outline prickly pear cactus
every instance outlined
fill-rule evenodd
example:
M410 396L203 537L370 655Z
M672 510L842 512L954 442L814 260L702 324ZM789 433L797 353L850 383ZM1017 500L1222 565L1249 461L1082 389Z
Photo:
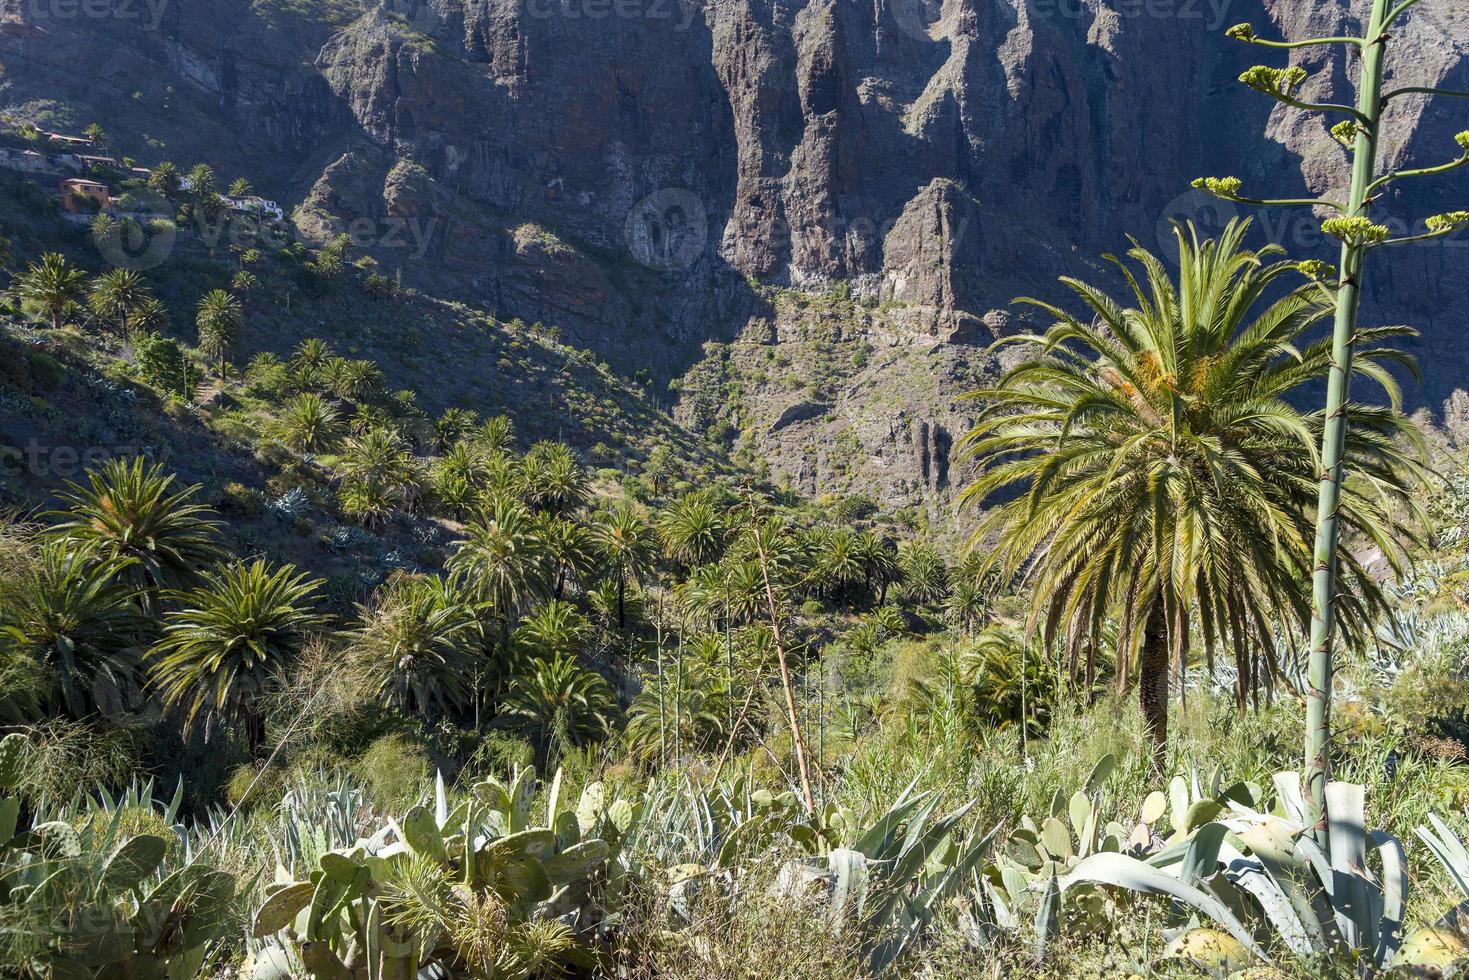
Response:
M1253 958L1247 949L1235 938L1220 930L1201 928L1195 928L1178 935L1168 944L1163 958L1185 961L1213 975L1223 977L1233 971L1247 967L1253 962Z
M601 908L600 890L612 876L613 841L630 826L616 821L628 806L608 803L601 784L589 785L574 808L562 808L560 772L548 792L549 827L530 826L537 785L533 769L519 772L508 786L491 779L476 784L451 807L440 781L434 807L416 806L372 838L321 856L318 867L293 880L283 873L269 888L252 924L254 938L268 941L254 952L251 965L258 980L271 980L291 971L321 978L411 977L427 967L454 975L516 975L517 956L541 957L551 941L561 965L590 965L594 957L572 927L591 927ZM433 908L418 908L431 895Z

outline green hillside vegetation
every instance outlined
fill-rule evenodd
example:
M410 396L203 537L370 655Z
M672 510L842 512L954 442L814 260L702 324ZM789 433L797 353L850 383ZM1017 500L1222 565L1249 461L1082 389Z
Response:
M922 365L922 354L866 350L846 325L893 311L771 291L798 336L711 346L684 384L687 426L671 419L642 386L556 339L559 331L415 294L343 239L267 245L272 221L229 206L208 168L155 165L148 181L103 173L116 189L170 213L66 221L41 182L5 174L0 333L0 978L532 978L1173 977L1290 978L1463 975L1469 957L1469 447L1400 409L1404 329L1354 324L1362 258L1389 233L1357 213L1328 220L1350 266L1346 274L1249 245L1244 221L1210 238L1182 225L1166 258L1133 244L1108 279L1064 279L1069 304L1025 300L1035 316L996 378L975 378L977 423L962 442L964 542L835 485L812 499L767 479L751 402L777 371L818 400L870 357ZM154 237L218 224L225 236L182 235L160 265L136 261L136 220ZM1300 71L1257 68L1244 81L1293 106ZM316 17L320 4L258 3L262 16ZM1350 210L1363 212L1377 183L1358 173ZM1202 187L1241 201L1238 178L1207 178ZM1430 235L1469 225L1459 213L1429 219ZM1367 26L1381 34L1393 18L1379 0Z

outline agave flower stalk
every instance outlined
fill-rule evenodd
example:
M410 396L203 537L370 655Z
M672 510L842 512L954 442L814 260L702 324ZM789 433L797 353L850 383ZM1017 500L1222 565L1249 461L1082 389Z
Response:
M1469 131L1456 136L1460 156L1439 166L1379 173L1377 160L1384 111L1393 99L1411 94L1469 97L1469 93L1414 86L1382 91L1392 26L1421 0L1374 0L1362 35L1273 42L1258 37L1249 24L1232 27L1227 34L1243 42L1275 48L1299 48L1338 44L1361 55L1356 107L1303 101L1297 95L1308 76L1303 68L1274 69L1256 65L1239 79L1250 87L1294 108L1347 116L1331 132L1351 150L1351 178L1347 202L1287 199L1273 200L1242 197L1238 178L1202 178L1194 185L1226 200L1265 205L1307 205L1335 212L1322 224L1323 231L1341 241L1332 350L1320 455L1320 475L1314 551L1304 770L1309 823L1318 842L1325 846L1327 834L1326 789L1329 777L1330 717L1339 543L1339 502L1344 474L1342 463L1348 422L1346 412L1360 301L1367 259L1376 248L1442 237L1469 226L1469 213L1461 212L1433 216L1425 221L1426 233L1392 238L1387 227L1372 220L1371 210L1381 188L1403 178L1441 174L1469 164Z

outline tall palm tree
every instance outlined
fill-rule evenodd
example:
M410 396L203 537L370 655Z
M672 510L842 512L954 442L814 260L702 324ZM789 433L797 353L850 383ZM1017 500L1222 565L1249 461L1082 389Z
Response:
M163 636L148 653L150 681L168 708L183 711L186 730L202 723L206 736L223 724L242 724L252 752L262 744L264 734L260 710L262 698L277 686L309 635L327 620L314 609L320 583L289 564L272 569L263 559L248 563L237 562L208 574L197 588L174 595L180 609L165 615Z
M1119 686L1126 683L1130 655L1138 655L1139 699L1159 752L1166 738L1169 677L1185 659L1195 625L1211 662L1216 649L1231 650L1240 667L1238 699L1275 676L1274 630L1299 630L1310 613L1306 595L1323 417L1293 408L1297 395L1326 376L1330 339L1312 339L1309 332L1332 308L1332 295L1310 282L1281 294L1299 264L1272 260L1279 248L1247 251L1242 244L1249 223L1234 222L1214 241L1200 241L1195 229L1176 229L1181 273L1175 286L1162 260L1136 245L1128 254L1146 274L1140 282L1126 263L1115 259L1130 288L1129 306L1078 280L1063 279L1088 309L1085 318L1027 299L1055 320L1045 333L1010 339L1033 346L1030 356L977 396L988 404L964 443L964 454L990 468L962 493L963 502L977 504L1004 490L1018 491L982 516L970 540L995 544L980 568L1009 579L1023 571L1048 648L1059 642L1074 652L1095 640L1110 619L1119 625ZM1412 333L1404 327L1359 330L1362 351L1353 372L1384 386L1392 406L1353 405L1347 463L1361 478L1343 492L1339 517L1353 536L1380 549L1392 567L1401 567L1418 510L1410 494L1423 475L1414 426L1397 411L1398 388L1384 366L1407 358L1379 343ZM1382 591L1353 555L1343 560L1343 626L1359 637L1373 613L1385 607Z
M563 599L567 584L572 584L579 588L592 574L596 566L596 555L590 531L573 519L554 515L543 515L539 521L539 533L552 573L552 598Z
M814 552L814 585L819 592L828 596L846 596L854 599L855 588L868 574L859 551L858 534L850 528L839 527L821 529L812 543Z
M359 609L361 625L352 636L353 658L384 706L401 712L440 717L468 705L474 690L473 682L483 667L481 624L472 603L440 577L402 577L389 580L372 605Z
M30 264L27 269L16 278L14 288L22 300L38 307L49 317L53 328L60 329L67 314L83 294L85 277L82 270L69 264L65 257L58 253L45 253L39 262Z
M899 551L898 562L901 573L904 595L919 604L941 602L947 597L949 588L947 567L942 557L934 547L924 542L908 542Z
M201 299L197 310L196 323L199 333L199 346L209 356L217 361L219 375L223 377L225 370L225 362L238 340L243 321L243 309L238 298L226 291L217 289L210 292Z
M888 587L901 576L896 547L889 540L879 537L870 531L863 531L858 533L854 551L863 568L864 589L871 597L872 589L877 588L876 602L879 606L885 603Z
M131 559L104 554L94 545L55 540L45 543L0 596L0 647L38 663L45 671L58 701L71 716L79 718L95 710L121 710L138 687L139 648L146 645L149 625L132 601L134 591L125 584Z
M152 295L139 273L131 269L115 268L97 277L91 284L89 296L90 305L99 316L116 321L119 333L124 337L128 335L129 314Z
M449 560L449 567L456 579L486 602L501 621L507 634L518 612L531 601L547 594L548 572L545 551L534 516L522 503L502 494L490 498L479 515L466 526L466 536Z
M88 474L86 485L70 483L59 496L65 509L47 515L58 521L46 533L96 549L99 555L128 562L120 571L142 599L145 610L154 610L160 591L182 588L196 583L202 570L225 556L219 537L220 524L209 507L196 503L197 485L174 491L174 475L165 473L161 466L136 457L130 460L114 459Z
M619 629L625 628L626 592L629 581L635 585L644 579L653 569L655 551L652 531L640 515L626 501L617 505L592 527L593 537L602 554L604 568L615 584L617 592L617 624Z
M164 161L153 168L149 178L149 185L151 189L158 193L171 197L178 194L182 184L183 176L176 164L169 161Z

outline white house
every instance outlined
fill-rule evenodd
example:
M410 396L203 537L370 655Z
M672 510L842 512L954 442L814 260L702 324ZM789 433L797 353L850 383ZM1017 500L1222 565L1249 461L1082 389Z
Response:
M284 211L276 202L256 196L247 196L239 197L227 196L223 199L231 209L242 212L263 215L270 217L277 221L284 220Z

